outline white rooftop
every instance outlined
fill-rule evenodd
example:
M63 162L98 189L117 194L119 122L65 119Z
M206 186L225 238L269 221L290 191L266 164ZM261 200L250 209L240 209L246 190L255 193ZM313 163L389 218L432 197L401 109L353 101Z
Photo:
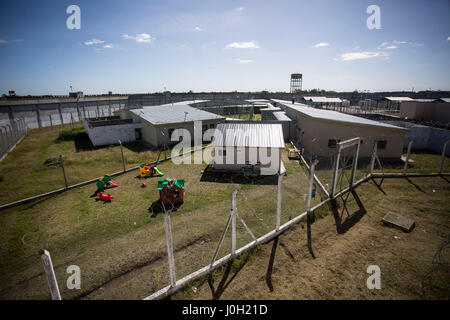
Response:
M285 148L283 133L281 124L270 124L248 123L221 123L216 126L217 131L210 146L217 147L257 147L280 148Z
M172 105L161 105L157 106L145 107L138 109L128 110L146 121L152 124L157 125L173 123L178 123L207 120L224 119L224 117L205 111L192 107L188 105L178 104Z
M385 99L395 102L409 101L413 101L415 100L409 97L385 97Z
M305 96L302 98L308 101L311 101L315 103L340 103L343 101L339 98L331 98L320 96Z
M341 113L336 111L320 109L310 107L306 105L297 103L293 104L289 101L272 99L274 101L281 104L283 104L286 108L290 108L300 112L305 115L312 118L319 119L329 120L339 122L369 126L376 127L395 129L402 130L406 130L406 129L388 124L347 114Z

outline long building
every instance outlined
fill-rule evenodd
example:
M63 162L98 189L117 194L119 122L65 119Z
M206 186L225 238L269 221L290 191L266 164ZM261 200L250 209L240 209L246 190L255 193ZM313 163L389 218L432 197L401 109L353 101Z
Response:
M202 128L199 128L199 132L203 132L210 128L214 128L217 124L225 121L224 117L192 107L189 105L178 103L173 105L147 106L142 108L128 109L123 109L115 112L115 117L109 117L97 119L85 119L85 130L94 145L95 146L115 144L120 140L124 142L141 141L150 146L156 148L166 144L168 145L176 143L179 141L171 141L172 134L177 129L184 129L188 130L191 136L191 140L194 139L194 125L197 121L201 121Z
M294 119L294 138L305 151L307 155L323 157L331 156L334 152L337 142L360 136L362 140L360 151L360 156L365 157L370 157L373 149L374 141L378 141L378 156L384 158L392 158L399 159L402 154L405 136L409 130L404 128L354 116L334 111L313 108L306 105L297 103L293 104L288 101L274 99L273 101L282 106L291 119Z

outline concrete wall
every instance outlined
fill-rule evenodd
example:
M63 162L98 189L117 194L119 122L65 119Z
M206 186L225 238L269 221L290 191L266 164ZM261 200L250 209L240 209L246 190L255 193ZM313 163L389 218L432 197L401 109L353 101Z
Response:
M85 130L94 146L101 146L106 145L117 144L119 139L122 143L131 142L136 140L135 129L141 127L141 123L136 123L106 126L90 127L87 121L88 120L84 120L84 126Z
M450 124L450 103L441 102L435 101L437 102L402 102L400 106L400 117L404 118L420 120L425 121L432 121L444 125Z
M290 108L286 108L286 112L297 119L296 126L296 136L299 143L309 155L322 156L326 157L334 154L336 149L328 147L329 140L336 139L344 140L359 137L363 140L360 150L360 157L370 157L372 152L373 146L375 140L387 140L386 149L378 149L378 155L382 158L400 158L403 150L404 141L407 131L402 131L394 129L371 127L338 122L334 121L310 118L297 111Z
M443 129L420 125L409 122L401 121L386 121L387 123L398 126L404 127L409 129L410 131L405 137L404 149L406 148L411 140L413 140L412 150L431 151L431 152L442 153L443 147L446 141L450 139L450 131ZM450 156L450 147L448 147L446 153L447 156Z

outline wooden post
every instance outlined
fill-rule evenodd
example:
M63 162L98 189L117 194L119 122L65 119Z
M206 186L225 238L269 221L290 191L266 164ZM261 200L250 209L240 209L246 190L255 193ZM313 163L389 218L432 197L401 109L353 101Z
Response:
M357 170L358 159L359 155L360 147L360 140L359 140L357 145L356 146L356 153L355 151L352 167L352 169L350 182L350 186L353 186L354 182L355 174Z
M406 156L405 163L403 171L403 175L406 175L407 168L410 155L412 145L414 141L412 140L411 140L408 145L407 154Z
M165 227L166 241L166 245L168 254L168 258L170 277L171 285L173 288L176 284L175 264L174 260L173 251L173 245L172 240L171 229L170 216L165 207L164 203L162 203L162 204L164 211L164 221Z
M49 117L51 127L53 127L51 114L50 112Z
M67 181L66 176L64 165L63 159L61 154L59 157L59 160L61 165L64 178L65 184L65 189L68 189L68 185Z
M50 254L47 250L43 249L40 253L44 268L47 280L51 295L53 301L54 300L62 300L61 297L58 286Z
M370 164L370 174L373 174L374 166L375 166L375 162L377 154L377 142L375 139L372 153L372 156Z
M237 190L232 191L231 200L231 248L231 254L235 256L236 246L236 198Z
M447 140L444 145L443 148L442 154L440 162L439 170L438 173L441 174L443 169L445 159L446 155L446 152L447 146L450 141L450 140Z
M126 171L125 166L125 161L124 157L122 144L120 140L118 140L120 147L122 159L123 165L123 172L125 172Z

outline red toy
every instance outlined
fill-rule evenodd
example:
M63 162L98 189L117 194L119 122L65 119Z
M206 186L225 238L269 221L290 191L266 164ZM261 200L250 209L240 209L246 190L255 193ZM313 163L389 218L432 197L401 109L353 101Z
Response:
M106 195L101 192L100 191L97 195L98 198L100 198L100 200L105 201L110 201L115 197L110 194L111 193L106 194Z
M145 188L147 186L145 185L147 184L143 183L141 184L142 188Z

